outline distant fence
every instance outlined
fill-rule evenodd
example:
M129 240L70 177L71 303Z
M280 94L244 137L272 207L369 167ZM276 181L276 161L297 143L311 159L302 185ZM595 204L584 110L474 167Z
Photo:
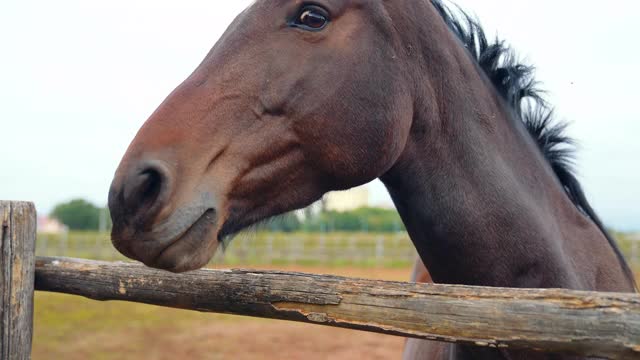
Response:
M218 265L290 265L349 266L375 266L384 267L411 266L416 258L416 251L407 234L401 232L386 234L358 233L248 233L239 235L229 243L226 249L217 253L212 263ZM36 253L40 256L55 256L76 257L97 260L121 260L125 259L112 247L109 234L93 232L74 232L65 234L38 234Z
M623 240L625 247L623 250L632 268L637 269L640 273L640 234L635 234L630 236Z
M203 270L180 275L167 273L130 263L35 257L35 211L32 204L0 202L1 239L0 274L0 321L0 359L29 359L32 337L33 291L38 290L78 295L97 300L123 300L207 312L215 312L294 321L402 336L486 347L522 349L617 359L638 359L640 355L640 296L632 294L602 293L536 289L532 290L489 288L375 281L296 273L232 270L225 271Z
M241 265L296 265L401 267L413 265L417 255L414 247L406 232L389 233L278 233L259 232L241 234L231 241L226 249L218 252L212 261L214 265L236 266ZM124 260L123 256L112 246L109 233L87 232L73 232L64 234L38 234L36 252L37 256L58 256L84 258L95 260ZM632 267L640 271L640 236L618 235L618 241L623 252Z

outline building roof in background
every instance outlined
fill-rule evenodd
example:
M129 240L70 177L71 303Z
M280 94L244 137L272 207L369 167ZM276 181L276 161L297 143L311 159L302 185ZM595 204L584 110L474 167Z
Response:
M362 186L345 191L337 192L333 192L326 195L324 199L326 206L326 210L343 212L345 211L349 211L369 206L369 190L366 186Z
M37 229L38 233L53 234L57 234L64 233L69 231L68 227L62 223L57 219L46 216L39 216L37 219Z

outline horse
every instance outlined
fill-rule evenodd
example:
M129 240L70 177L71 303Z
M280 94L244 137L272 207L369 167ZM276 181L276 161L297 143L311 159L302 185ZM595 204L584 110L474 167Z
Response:
M239 14L195 71L166 98L140 129L120 163L109 191L109 206L113 220L112 243L121 253L150 266L178 273L204 267L224 240L259 221L307 206L331 191L348 189L380 178L388 189L422 261L436 283L525 288L560 288L582 290L636 292L634 279L617 246L590 205L572 170L571 141L540 94L531 67L519 63L511 49L499 41L489 42L477 20L436 0L258 0ZM492 349L409 340L404 358L449 359L572 359L576 357L503 349Z

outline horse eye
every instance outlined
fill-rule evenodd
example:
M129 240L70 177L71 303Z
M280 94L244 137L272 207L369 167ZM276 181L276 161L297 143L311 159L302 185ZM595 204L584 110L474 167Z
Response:
M322 8L318 6L313 5L309 5L303 7L299 13L298 17L293 25L305 29L305 30L316 31L322 30L328 24L329 20L329 16L327 11Z

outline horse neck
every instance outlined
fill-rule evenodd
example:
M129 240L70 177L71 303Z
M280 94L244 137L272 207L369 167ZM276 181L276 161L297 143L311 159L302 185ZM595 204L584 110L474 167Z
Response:
M418 76L414 123L405 151L392 169L382 177L407 227L413 242L436 282L476 285L520 287L558 287L580 289L603 289L599 277L604 266L618 263L615 254L601 231L573 205L547 162L522 124L514 120L508 108L468 55L461 49L447 51L449 62L433 62L440 54L431 52L419 69L424 76ZM607 276L613 290L628 290L623 273Z

